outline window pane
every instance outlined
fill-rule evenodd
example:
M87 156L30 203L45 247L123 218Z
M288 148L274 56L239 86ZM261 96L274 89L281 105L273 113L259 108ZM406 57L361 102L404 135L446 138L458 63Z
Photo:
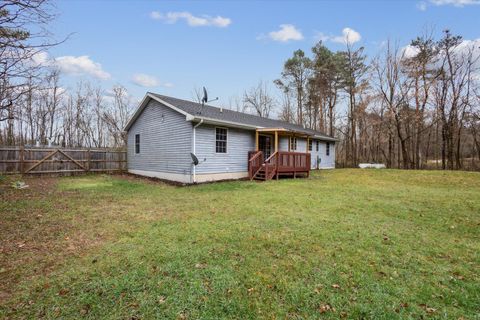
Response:
M140 134L136 134L135 137L135 152L136 154L140 153Z
M216 153L226 153L227 151L227 129L223 128L216 128Z

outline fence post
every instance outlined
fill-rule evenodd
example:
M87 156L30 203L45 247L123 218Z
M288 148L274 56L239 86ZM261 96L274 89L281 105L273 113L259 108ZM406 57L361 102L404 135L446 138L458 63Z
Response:
M23 176L25 170L24 169L24 155L25 149L24 151L24 146L21 146L20 149L20 172Z
M87 172L90 172L91 166L91 160L90 147L87 151L87 168L88 168Z

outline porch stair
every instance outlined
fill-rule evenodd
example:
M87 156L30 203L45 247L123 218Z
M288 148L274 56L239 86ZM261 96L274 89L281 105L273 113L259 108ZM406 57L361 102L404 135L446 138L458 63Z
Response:
M266 179L265 170L261 168L253 177L251 180L256 180L265 181Z

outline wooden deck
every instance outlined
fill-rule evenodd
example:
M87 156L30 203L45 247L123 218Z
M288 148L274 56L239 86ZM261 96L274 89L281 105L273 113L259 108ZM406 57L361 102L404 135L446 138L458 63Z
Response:
M311 164L311 158L309 153L305 153L281 151L275 152L268 158L264 159L263 151L250 151L248 155L248 166L249 178L252 180L268 180L276 178L277 179L281 176L290 176L294 178L298 176L307 176L308 178Z

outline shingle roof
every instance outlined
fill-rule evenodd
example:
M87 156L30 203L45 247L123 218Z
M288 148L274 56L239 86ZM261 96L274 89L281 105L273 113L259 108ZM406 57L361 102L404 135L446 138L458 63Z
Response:
M267 118L235 111L228 109L223 109L205 104L203 107L202 104L190 101L153 93L150 92L150 94L183 111L195 117L203 117L220 121L232 122L240 124L264 128L283 128L289 130L316 136L320 138L325 138L333 141L335 138L318 131L305 128L301 126L284 121Z

